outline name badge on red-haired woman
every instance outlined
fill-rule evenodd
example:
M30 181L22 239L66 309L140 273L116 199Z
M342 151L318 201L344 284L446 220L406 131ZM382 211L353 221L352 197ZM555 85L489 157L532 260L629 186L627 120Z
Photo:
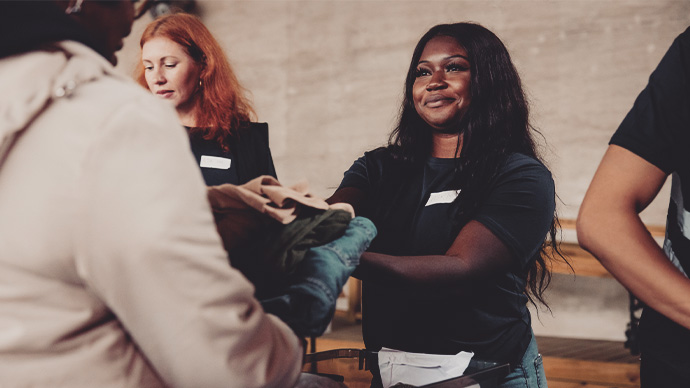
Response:
M227 158L213 156L203 155L202 154L200 162L200 167L220 169L229 169L231 165L231 159Z

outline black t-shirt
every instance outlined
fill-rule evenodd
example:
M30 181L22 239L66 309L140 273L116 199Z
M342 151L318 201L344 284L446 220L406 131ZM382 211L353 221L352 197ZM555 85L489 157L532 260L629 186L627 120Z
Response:
M244 123L242 127L238 130L228 139L229 149L224 150L216 140L208 140L203 138L203 131L195 131L190 134L190 143L191 149L200 167L206 185L210 186L228 183L236 185L243 184L261 175L269 175L277 178L269 146L268 135L268 125L264 123Z
M389 288L371 281L363 283L363 334L366 347L373 350L385 347L414 352L452 354L462 351L473 351L478 358L514 363L521 358L531 338L531 322L525 293L527 268L531 265L550 227L555 205L554 185L549 170L535 159L515 153L508 160L492 188L477 210L473 219L483 224L501 240L514 255L514 269L473 285L471 295L461 297L437 290L424 294L403 288ZM444 255L458 234L449 208L461 188L454 185L455 163L453 159L428 158L424 164L414 165L393 159L387 149L381 148L364 154L347 172L339 188L352 187L365 191L367 198L362 215L372 219L379 232L368 251L396 255Z
M638 98L609 143L626 148L672 176L672 190L667 219L667 231L664 250L669 259L687 276L690 272L690 213L687 209L690 205L690 132L690 27L676 39L650 77L648 84ZM672 364L690 379L690 331L675 323L647 306L643 312L640 325L641 351Z
M234 156L231 150L223 150L216 140L210 140L204 139L201 133L195 133L190 135L190 146L200 168L206 185L210 186L228 183L238 185L239 181L237 173L237 164Z

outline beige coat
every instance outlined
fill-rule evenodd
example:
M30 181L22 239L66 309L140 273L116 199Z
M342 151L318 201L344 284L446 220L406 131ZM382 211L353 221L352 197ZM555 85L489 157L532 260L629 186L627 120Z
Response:
M301 346L289 328L275 317L264 313L253 296L253 288L241 274L229 267L211 215L202 178L190 151L187 137L173 110L129 80L116 74L107 61L79 42L62 42L54 51L35 52L0 60L0 279L0 387L216 387L291 386L298 376L301 362ZM7 153L11 139L23 130Z

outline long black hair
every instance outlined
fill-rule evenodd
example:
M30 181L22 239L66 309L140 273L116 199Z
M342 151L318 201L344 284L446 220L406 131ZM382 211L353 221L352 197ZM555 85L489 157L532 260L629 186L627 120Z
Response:
M451 207L458 230L470 220L481 201L485 197L509 156L515 153L521 153L543 162L536 149L533 133L538 133L529 123L529 109L519 76L504 45L496 35L481 25L469 23L435 25L422 37L415 48L406 78L404 96L397 127L391 133L388 147L396 158L413 163L423 162L432 152L432 131L416 111L412 93L419 60L426 45L433 37L446 36L454 38L467 52L470 64L470 89L471 101L467 111L457 125L457 133L462 135L462 148L457 163L457 170L464 173L455 175L462 190ZM533 304L535 299L547 306L542 294L551 280L550 261L558 256L567 263L559 249L557 235L560 228L556 211L548 232L548 237L542 245L535 261L527 271L528 297Z

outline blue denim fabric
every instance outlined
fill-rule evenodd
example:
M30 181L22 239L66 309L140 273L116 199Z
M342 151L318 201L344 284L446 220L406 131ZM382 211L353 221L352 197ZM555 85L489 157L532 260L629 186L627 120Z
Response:
M510 372L499 386L501 388L547 388L547 384L541 356L538 351L537 344L533 334L532 338L519 365L518 365Z
M359 263L359 258L369 245L377 233L375 226L369 219L361 217L354 217L350 222L343 236L327 244L317 247L310 248L292 276L292 281L283 295L261 301L266 312L276 315L289 325L298 336L319 336L324 332L331 320L335 311L336 300L347 280Z

